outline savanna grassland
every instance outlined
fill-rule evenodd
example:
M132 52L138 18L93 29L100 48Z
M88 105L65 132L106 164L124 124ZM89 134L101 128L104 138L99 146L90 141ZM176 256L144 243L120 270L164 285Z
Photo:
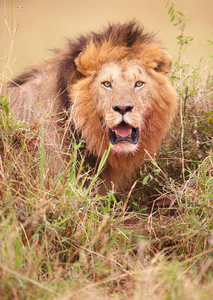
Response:
M104 166L104 157L88 188L82 187L90 175L87 173L82 175L83 162L79 163L77 159L80 145L74 143L73 150L70 155L71 167L55 179L50 164L45 160L43 138L42 124L28 124L14 123L9 112L9 99L0 96L0 299L138 299L213 299L213 155L212 150L213 120L213 71L211 67L202 63L195 65L190 64L184 54L185 48L190 47L193 37L185 35L186 18L182 12L177 11L173 3L168 1L166 9L172 25L179 29L177 40L179 51L168 76L178 93L179 109L169 134L155 157L147 156L137 175L137 180L132 183L132 187L120 200L112 190L104 197L95 194L99 174ZM160 199L166 201L172 198L170 207L160 207L153 203L158 203ZM1 77L1 91L4 95L5 68Z

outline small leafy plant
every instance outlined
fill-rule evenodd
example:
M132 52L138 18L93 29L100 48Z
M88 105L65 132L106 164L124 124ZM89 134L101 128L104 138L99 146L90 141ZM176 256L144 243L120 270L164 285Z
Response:
M176 11L175 6L175 4L169 0L168 0L166 4L166 6L168 9L168 15L170 16L170 20L172 24L173 22L173 26L177 26L180 32L180 34L176 37L178 41L177 43L180 45L179 52L179 61L181 58L181 56L186 47L190 45L194 38L194 37L185 35L185 28L188 21L189 23L189 21L181 11Z

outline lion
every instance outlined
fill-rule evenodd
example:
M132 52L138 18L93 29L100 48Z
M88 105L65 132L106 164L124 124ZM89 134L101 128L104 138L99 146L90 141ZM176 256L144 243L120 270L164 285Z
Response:
M97 33L92 32L73 41L69 40L67 47L63 50L56 50L53 56L28 69L9 83L7 94L10 100L11 111L17 120L32 122L43 121L45 147L51 151L58 170L63 166L64 155L55 159L55 155L59 156L59 149L69 151L74 138L83 140L85 144L85 164L89 165L91 169L95 168L106 150L110 147L110 151L103 171L100 176L106 188L110 189L112 184L116 186L118 190L123 190L134 176L136 169L140 167L146 152L152 154L156 153L162 139L168 132L177 107L177 100L176 93L166 76L170 69L172 64L171 56L164 50L161 44L156 40L155 35L145 32L143 27L136 21L125 23L110 24L101 31Z

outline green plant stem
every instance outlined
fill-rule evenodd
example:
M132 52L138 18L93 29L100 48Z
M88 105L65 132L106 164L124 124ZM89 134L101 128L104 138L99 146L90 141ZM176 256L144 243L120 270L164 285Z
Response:
M43 191L43 182L44 166L44 136L43 123L43 119L41 122L41 139L40 154L40 190Z

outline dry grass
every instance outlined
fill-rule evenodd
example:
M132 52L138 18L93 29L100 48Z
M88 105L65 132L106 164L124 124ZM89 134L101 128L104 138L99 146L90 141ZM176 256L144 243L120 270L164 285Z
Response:
M78 145L73 145L72 168L68 174L61 174L55 181L52 176L53 170L45 159L42 147L41 124L32 124L27 127L20 124L14 124L9 115L8 102L2 95L0 99L0 273L0 299L158 299L213 299L213 237L212 233L213 223L213 177L212 132L213 114L212 108L213 94L213 80L212 69L206 66L191 67L180 55L180 60L176 62L170 76L178 92L180 101L180 111L168 138L162 146L157 157L151 159L147 158L138 175L138 180L133 189L119 201L112 191L105 197L96 196L94 192L98 179L94 182L93 188L85 189L82 184L90 176L81 174L82 165L77 162ZM161 194L165 196L171 192L176 195L174 205L170 208L154 208L151 201ZM179 187L188 180L194 180L195 188L187 187L184 192Z

